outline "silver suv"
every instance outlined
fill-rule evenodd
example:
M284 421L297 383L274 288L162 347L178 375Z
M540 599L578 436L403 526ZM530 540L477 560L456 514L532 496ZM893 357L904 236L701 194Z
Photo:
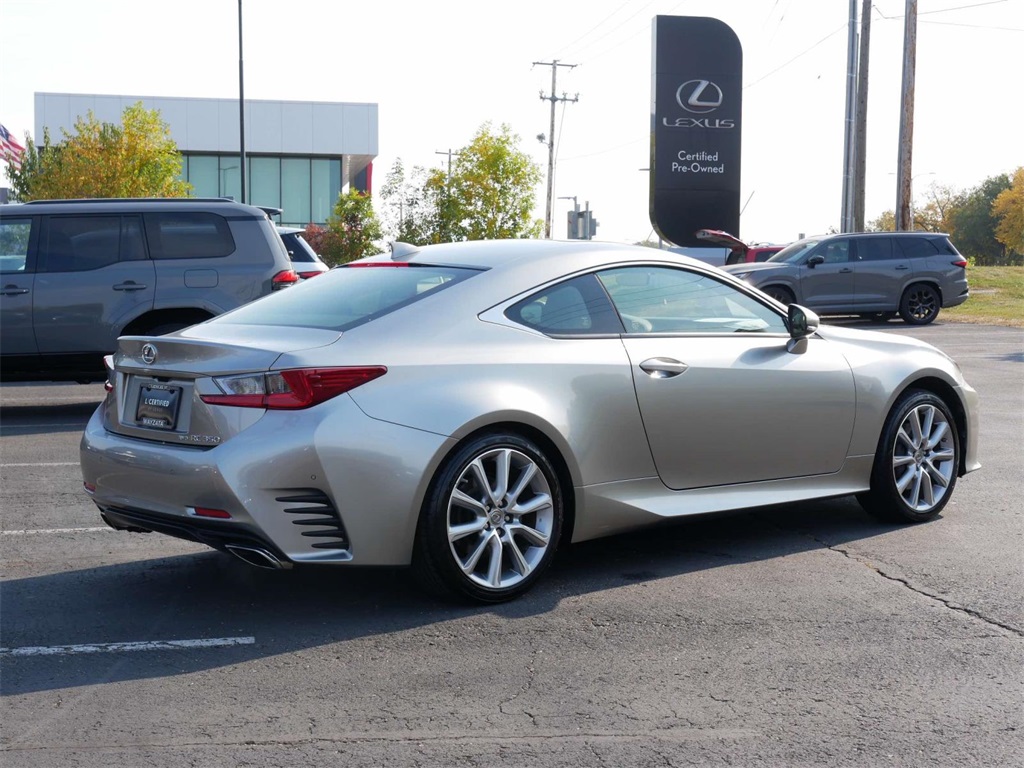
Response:
M898 314L908 324L921 325L933 322L941 308L959 305L968 299L967 261L956 249L945 234L918 232L841 234L803 239L788 246L764 263L745 263L723 267L729 272L753 285L784 304L797 303L822 315L855 314L867 319L886 322Z
M97 381L105 378L102 356L114 352L120 335L160 335L198 323L299 280L288 255L265 211L219 198L45 201L0 206L0 380L46 380Z

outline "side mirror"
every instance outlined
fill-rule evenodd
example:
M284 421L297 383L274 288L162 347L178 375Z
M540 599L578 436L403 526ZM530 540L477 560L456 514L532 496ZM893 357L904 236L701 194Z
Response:
M826 261L824 255L820 254L813 255L807 260L806 265L811 268L813 268L820 264L822 264Z
M787 350L792 353L801 354L806 350L807 338L817 330L820 324L820 319L817 314L810 310L796 304L789 304L788 309L788 323L791 338L787 345Z

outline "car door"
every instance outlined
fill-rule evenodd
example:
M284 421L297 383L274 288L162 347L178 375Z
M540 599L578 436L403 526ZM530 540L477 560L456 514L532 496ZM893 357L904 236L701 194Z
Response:
M36 277L33 311L35 333L41 355L101 353L112 352L116 347L116 338L126 323L152 308L155 294L155 279L153 266L146 254L140 217L129 215L54 215L45 217L40 235L40 267Z
M750 295L708 274L659 265L610 269L598 274L628 330L622 337L630 362L639 406L657 471L665 485L676 490L833 473L840 469L845 461L853 427L855 398L852 372L844 357L821 338L810 338L802 354L787 352L788 331L781 314Z
M6 217L0 218L0 349L5 357L35 355L38 350L32 326L32 309L34 282L33 238L38 227L38 218L29 216Z
M809 252L798 268L798 277L800 294L797 298L798 303L819 312L850 311L854 304L856 272L849 238L829 238L819 243L813 250Z
M887 236L871 235L854 239L856 258L856 303L858 311L892 311L898 308L903 289L908 279L912 274L912 267L910 261L899 248L894 247L893 238Z

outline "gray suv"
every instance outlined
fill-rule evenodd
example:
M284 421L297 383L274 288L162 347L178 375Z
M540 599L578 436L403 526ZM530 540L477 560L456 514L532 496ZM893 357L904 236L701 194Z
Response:
M264 210L222 199L147 199L46 201L0 206L0 381L62 380L87 382L105 379L103 356L116 350L119 335L160 335L198 323L299 280L288 254Z
M784 304L797 303L823 315L854 314L870 320L887 321L897 314L908 324L922 325L933 322L942 307L953 307L967 300L969 293L966 271L967 261L956 249L945 234L918 232L841 234L803 239L788 246L764 263L745 263L723 267L726 271L748 282Z

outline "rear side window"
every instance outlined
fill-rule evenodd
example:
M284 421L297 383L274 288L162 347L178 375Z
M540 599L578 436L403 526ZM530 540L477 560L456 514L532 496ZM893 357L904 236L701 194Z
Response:
M0 272L23 272L26 268L30 240L32 220L31 218L2 218L0 222Z
M889 260L893 258L892 238L887 237L869 237L856 240L857 248L857 256L860 261L876 261ZM899 253L895 255L899 258Z
M938 250L933 242L929 239L921 237L894 237L896 250L905 258L923 258L938 255Z
M513 305L505 313L509 319L547 334L562 335L622 334L623 327L605 292L594 275L585 275L549 287Z
M285 245L292 262L312 263L319 260L316 254L301 235L301 233L282 233L281 238Z
M207 212L144 213L145 228L152 258L157 259L211 258L227 256L235 251L235 244L228 223L223 216Z
M267 299L251 303L209 321L237 324L319 328L340 331L346 331L431 296L477 274L479 270L457 267L382 262L371 265L361 264L337 268L316 279L275 294Z
M46 218L40 244L41 270L47 272L69 272L90 271L114 264L120 260L121 234L121 216L51 216Z

